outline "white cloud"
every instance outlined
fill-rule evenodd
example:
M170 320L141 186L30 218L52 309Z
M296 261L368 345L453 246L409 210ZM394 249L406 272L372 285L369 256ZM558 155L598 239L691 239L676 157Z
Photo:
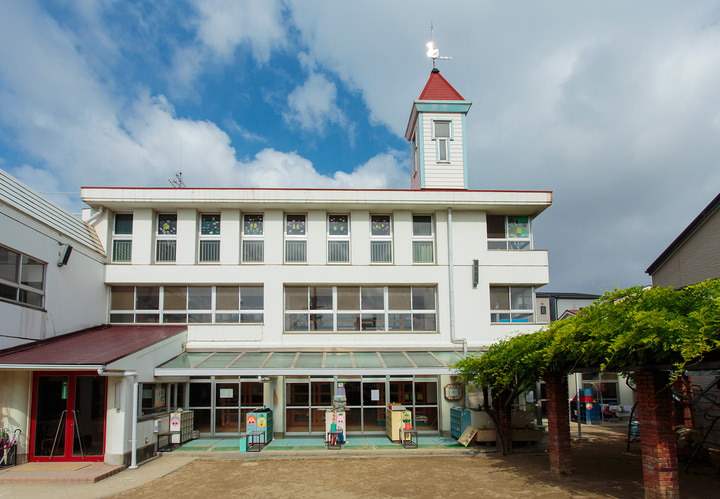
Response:
M322 75L317 73L311 73L304 84L294 89L288 96L288 103L289 111L283 114L285 120L290 124L296 124L304 130L322 136L327 125L337 125L346 128L348 120L344 114L338 107L336 102L337 96L337 89L334 83L330 81Z

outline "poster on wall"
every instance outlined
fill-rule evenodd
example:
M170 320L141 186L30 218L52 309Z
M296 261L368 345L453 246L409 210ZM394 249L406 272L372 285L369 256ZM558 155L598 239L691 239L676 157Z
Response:
M154 388L154 408L158 408L166 406L166 392L164 387L162 388Z

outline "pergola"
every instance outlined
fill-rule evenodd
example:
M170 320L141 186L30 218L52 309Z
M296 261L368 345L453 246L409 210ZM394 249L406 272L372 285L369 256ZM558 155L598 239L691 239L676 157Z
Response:
M673 414L672 382L689 368L718 369L720 348L720 280L711 280L679 290L636 287L607 293L573 317L556 322L539 332L512 337L492 345L483 355L456 363L461 378L475 385L493 390L492 416L496 421L499 444L504 452L509 452L510 418L509 402L519 394L529 390L539 379L546 381L550 467L554 473L569 474L572 470L567 375L588 369L625 373L633 377L636 384L645 494L646 498L674 498L680 496Z

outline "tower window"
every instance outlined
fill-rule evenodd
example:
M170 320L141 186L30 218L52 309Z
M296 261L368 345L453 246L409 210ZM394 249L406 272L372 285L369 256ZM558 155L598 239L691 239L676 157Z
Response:
M437 154L437 162L449 162L449 142L452 138L452 123L449 121L433 121L433 138L436 142Z

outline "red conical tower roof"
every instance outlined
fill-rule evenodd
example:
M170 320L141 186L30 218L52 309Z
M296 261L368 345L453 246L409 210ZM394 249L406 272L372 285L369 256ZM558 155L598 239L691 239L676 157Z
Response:
M434 68L418 100L441 100L448 101L452 100L463 101L465 100L440 73L438 69Z

